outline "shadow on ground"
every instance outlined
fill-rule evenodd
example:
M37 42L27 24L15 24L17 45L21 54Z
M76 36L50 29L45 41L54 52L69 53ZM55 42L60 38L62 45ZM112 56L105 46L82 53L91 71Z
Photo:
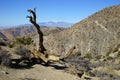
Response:
M21 64L12 63L10 67L14 69L27 69L34 68L32 67L36 64L42 65L46 67L53 67L55 69L59 70L63 70L68 67L65 67L67 66L56 64L57 63L53 63L51 62L47 63L33 62L25 62Z

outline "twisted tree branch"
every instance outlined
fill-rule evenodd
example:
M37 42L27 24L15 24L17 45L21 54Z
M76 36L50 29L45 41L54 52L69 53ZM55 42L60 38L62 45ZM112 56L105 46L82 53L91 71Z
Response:
M32 16L28 16L26 17L30 19L29 20L34 26L36 28L39 35L39 51L44 54L44 53L46 50L43 44L43 34L41 30L40 31L40 27L36 22L36 8L34 8L34 10L29 9L28 12L32 14Z

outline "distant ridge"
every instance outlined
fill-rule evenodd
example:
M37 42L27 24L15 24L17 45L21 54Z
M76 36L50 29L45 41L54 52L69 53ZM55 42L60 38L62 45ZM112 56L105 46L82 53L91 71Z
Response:
M65 22L61 22L63 21L59 22L50 21L48 22L39 22L38 24L41 26L54 27L61 27L66 28L70 27L75 23ZM10 26L0 26L0 30L11 28L15 28L23 26L32 26L32 24L20 24L22 25Z
M24 26L22 26L10 28L6 29L0 30L1 34L5 34L3 35L10 40L15 39L13 38L24 36L30 34L36 33L36 30L34 26L26 25ZM51 27L41 26L41 29L44 35L45 36L46 36L52 33L54 34L59 32L63 30L64 30L64 28L56 27Z
M6 29L0 30L0 32L6 36L7 38L11 40L17 37L24 36L28 34L35 33L36 31L36 29L32 26L21 26L19 27L15 27ZM40 27L43 28L45 28L45 26Z
M10 27L11 26L4 27L0 27L1 30L0 31L1 32L9 39L12 40L14 38L18 37L19 36L23 36L29 34L37 32L36 31L36 29L34 28L35 27L30 24L23 24L25 25L21 25ZM66 28L69 27L73 25L73 23L61 22L54 22L50 21L52 22L45 22L37 23L41 26L42 32L43 30L44 35L47 35L51 33L51 32L54 33L58 32L62 30L64 29L62 28ZM49 29L50 28L52 29Z
M40 22L39 25L50 27L54 27L54 26L67 28L72 26L74 23L64 22L58 22L50 21L48 22Z

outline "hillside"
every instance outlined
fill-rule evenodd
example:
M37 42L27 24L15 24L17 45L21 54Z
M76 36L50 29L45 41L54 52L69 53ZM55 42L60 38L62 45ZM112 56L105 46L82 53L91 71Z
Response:
M7 38L11 40L19 36L22 36L27 35L33 33L37 32L36 31L36 30L32 25L28 24L25 24L23 25L11 27L10 26L4 27L1 26L0 28L0 32L4 34ZM49 21L51 22L42 22L38 23L41 27L41 29L43 32L45 36L50 34L51 33L55 33L60 31L64 29L65 28L70 27L74 24L73 23L63 22L55 22Z
M5 36L9 39L11 40L15 38L20 36L24 36L30 34L36 33L36 28L35 30L34 26L24 26L20 27L17 27L11 28L0 30L1 33L5 35L3 36ZM50 28L45 26L41 26L41 29L44 35L46 36L52 33L56 33L61 31L65 28L54 27L52 27Z
M0 30L0 32L1 32L9 39L11 40L18 36L23 36L27 34L34 33L35 31L34 27L30 26L25 26L21 27L11 28Z
M0 39L5 39L6 41L7 38L4 34L0 32Z
M50 35L45 38L45 47L51 51L53 53L60 53L60 54L66 51L70 47L75 45L77 47L76 52L80 52L82 54L90 53L95 54L104 54L104 55L109 52L111 52L114 48L120 44L120 11L120 5L116 6L114 6L112 7L106 8L90 16L82 21L79 22L74 25L70 28L59 33L53 34Z

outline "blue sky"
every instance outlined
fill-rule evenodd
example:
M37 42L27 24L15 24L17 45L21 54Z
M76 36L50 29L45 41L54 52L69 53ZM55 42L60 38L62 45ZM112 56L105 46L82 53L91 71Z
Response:
M59 21L70 22L75 23L80 21L85 18L102 9L107 7L120 4L120 0L0 0L0 26L11 26L24 24L28 24L29 22L29 20L25 17L30 14L27 11L27 9L33 9L35 6L37 9L37 22L42 22L55 21Z

